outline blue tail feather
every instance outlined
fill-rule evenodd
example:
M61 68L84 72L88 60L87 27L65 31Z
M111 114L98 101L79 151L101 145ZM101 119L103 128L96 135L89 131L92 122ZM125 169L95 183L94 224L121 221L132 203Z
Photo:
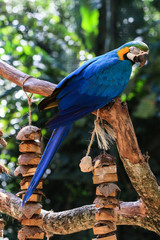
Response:
M72 125L72 123L68 124L63 126L61 126L53 131L52 135L46 147L42 157L33 177L23 199L22 207L23 206L24 206L30 197L33 193L40 180L49 164L53 157L57 151L64 138L65 138L69 131Z
M60 125L67 125L65 124L73 122L87 115L91 112L95 110L94 109L93 107L87 108L82 108L82 109L77 107L70 112L69 110L67 111L68 110L60 112L59 111L59 115L58 115L54 118L50 120L47 123L47 127L48 125L49 129L54 129L58 127Z

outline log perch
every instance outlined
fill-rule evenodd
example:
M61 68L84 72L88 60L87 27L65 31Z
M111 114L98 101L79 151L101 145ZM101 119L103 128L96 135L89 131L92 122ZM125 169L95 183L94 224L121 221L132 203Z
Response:
M60 234L65 235L93 228L95 221L95 214L97 210L94 203L92 204L66 211L60 212L46 211L42 209L40 216L43 222L43 228L49 235ZM144 204L141 200L134 202L127 202L129 203L121 202L120 204L120 208L116 208L117 216L117 225L130 225L139 226L149 230L157 232L150 224L150 220L147 215L146 209ZM20 198L0 188L0 211L20 221L22 220L23 216L21 209L21 204L22 202Z
M44 96L46 96L51 95L51 94L56 87L56 84L51 83L46 81L37 79L24 73L10 65L1 60L0 61L0 76L1 76L5 78L14 83L22 88L27 92L38 94Z

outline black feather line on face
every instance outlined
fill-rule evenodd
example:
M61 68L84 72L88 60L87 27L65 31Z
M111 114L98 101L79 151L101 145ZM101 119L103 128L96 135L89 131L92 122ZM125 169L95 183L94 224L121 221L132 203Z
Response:
M133 65L136 63L127 57L127 53L125 54L124 55L124 60L129 60L132 64Z

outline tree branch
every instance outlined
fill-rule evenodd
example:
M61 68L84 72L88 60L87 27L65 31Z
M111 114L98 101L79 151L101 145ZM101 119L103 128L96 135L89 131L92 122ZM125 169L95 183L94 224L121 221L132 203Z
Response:
M147 159L142 154L139 148L134 130L128 111L126 104L121 104L120 99L117 99L114 105L109 109L105 107L101 109L101 117L107 121L113 128L117 136L116 142L118 150L126 171L131 181L133 186L145 204L147 208L147 219L145 218L146 222L148 225L147 229L154 231L160 235L160 224L159 226L160 218L160 191L157 184L156 179L151 170L147 161ZM56 85L48 82L31 77L32 78L27 79L28 75L27 75L16 69L1 61L0 62L0 75L15 83L21 87L24 85L24 90L33 93L37 93L46 96L50 95L55 88ZM137 220L136 220L135 224L138 225ZM127 218L125 218L126 223L127 225ZM132 217L133 225L134 223L133 219Z
M27 92L38 94L43 96L47 96L51 94L56 87L56 85L52 83L42 80L37 79L26 74L4 62L1 59L0 62L0 76L4 77L5 78L14 83L22 88Z
M113 128L117 136L116 144L122 161L133 186L148 208L151 212L155 216L160 220L160 214L159 216L160 206L160 191L156 179L151 170L147 161L147 159L142 154L139 148L134 130L128 111L127 105L123 103L121 105L121 101L118 97L115 102L113 107L109 109L105 107L101 109L101 117L107 121Z
M89 229L93 228L95 221L95 215L96 209L94 204L88 205L74 209L57 213L52 211L48 211L42 210L41 213L41 217L43 220L43 228L49 235L58 234L63 234L61 235L69 234ZM133 225L142 227L153 231L149 224L147 216L145 207L142 201L138 201L134 202L127 202L129 203L121 202L120 207L116 209L118 217L117 225ZM0 188L0 211L20 221L21 221L22 217L21 208L21 203L22 203L21 199L10 193Z

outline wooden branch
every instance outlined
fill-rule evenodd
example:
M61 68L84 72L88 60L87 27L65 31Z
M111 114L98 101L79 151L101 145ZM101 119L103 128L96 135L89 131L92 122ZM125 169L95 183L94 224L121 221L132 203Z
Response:
M160 235L160 227L157 222L160 222L160 190L155 177L150 168L148 162L148 157L143 156L139 148L134 130L128 111L127 104L121 102L120 98L117 98L113 106L109 110L107 106L101 109L100 114L101 112L101 117L105 120L112 126L117 137L116 140L117 147L122 161L126 171L130 179L133 186L146 205L148 209L148 216L152 223L152 227L157 229L157 231Z
M42 227L49 236L56 234L63 234L61 235L69 234L85 230L90 229L94 226L95 220L95 215L96 209L94 204L88 205L78 208L66 211L55 213L57 212L41 210L41 217L43 220L43 225ZM154 231L150 226L147 216L146 210L144 205L142 201L138 201L134 202L129 202L127 203L123 202L120 204L120 208L117 208L118 218L117 225L133 225L142 227L149 230ZM21 208L21 199L6 191L0 188L0 211L12 217L21 221L22 217Z
M107 106L101 109L101 117L107 121L113 128L116 134L117 138L116 142L120 157L124 165L126 171L135 189L139 195L143 200L149 209L153 209L154 207L155 213L159 214L158 209L160 209L160 191L156 179L151 170L148 163L146 158L142 154L139 148L134 130L128 111L127 105L121 102L120 98L117 98L112 108L108 109Z
M17 197L11 193L7 192L6 190L0 189L0 212L1 212L13 217L14 218L18 220L21 219L22 215L23 215L21 211L20 212L19 208L21 204L21 199Z
M135 189L145 204L147 208L147 219L145 219L148 224L148 229L160 234L160 228L159 224L160 220L160 191L154 175L153 174L150 168L146 158L143 156L139 148L134 130L128 111L126 104L121 104L121 102L118 98L110 109L107 107L102 108L100 112L102 118L106 120L113 128L117 136L116 144L122 161L124 165L126 171ZM3 62L4 61L0 61L0 75L15 83L22 88L24 84L25 91L33 93L37 93L46 96L50 95L54 89L55 89L56 85L48 82L31 77L30 79L27 75ZM125 218L126 223L127 225L127 218ZM135 223L136 225L139 223Z
M56 86L55 84L42 80L37 79L28 75L13 67L6 63L1 60L0 61L0 76L1 76L5 78L14 83L22 88L27 92L38 94L43 96L47 96L51 94L52 93Z

